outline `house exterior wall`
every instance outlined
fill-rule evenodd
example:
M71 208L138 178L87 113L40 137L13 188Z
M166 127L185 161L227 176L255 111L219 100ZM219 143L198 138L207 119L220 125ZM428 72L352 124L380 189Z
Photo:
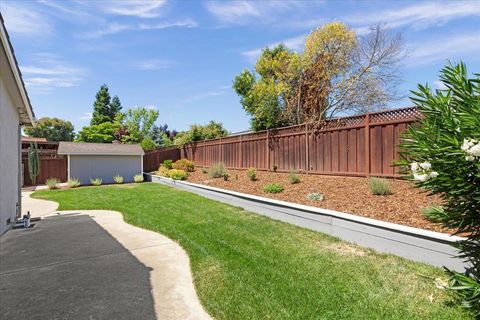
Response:
M132 182L134 175L142 173L142 156L118 155L70 155L68 167L70 178L79 178L82 185L86 185L90 184L90 178L95 178L97 177L102 178L102 184L110 183L114 183L113 176L117 174L121 175L124 179L124 182Z
M19 138L19 114L8 92L4 82L0 76L0 236L9 228L6 220L10 219L11 223L15 222L16 216L19 209L20 198L19 191L19 165L20 161Z

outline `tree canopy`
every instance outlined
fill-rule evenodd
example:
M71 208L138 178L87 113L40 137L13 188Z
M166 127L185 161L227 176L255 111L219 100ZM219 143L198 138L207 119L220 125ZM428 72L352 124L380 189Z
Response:
M367 35L359 36L345 24L338 22L332 22L313 30L306 38L303 52L297 53L289 50L282 44L271 48L265 48L255 64L255 72L245 70L235 77L233 84L234 91L239 95L242 106L251 117L251 126L254 131L288 125L324 120L340 113L362 113L385 108L387 102L396 100L398 96L399 68L400 63L405 56L403 41L400 34L389 34L382 25L373 26Z
M117 113L121 111L122 107L119 97L115 95L112 101L111 99L108 86L104 83L96 94L95 99L93 106L94 108L91 123L91 125L97 125L106 122L113 122Z
M23 130L28 136L40 138L44 138L48 141L72 141L74 137L74 127L70 121L67 121L57 118L44 117L37 120L35 127L27 127Z
M191 142L224 137L230 133L223 127L223 124L212 120L207 125L192 124L189 130L180 132L175 136L174 141L174 145L183 145Z

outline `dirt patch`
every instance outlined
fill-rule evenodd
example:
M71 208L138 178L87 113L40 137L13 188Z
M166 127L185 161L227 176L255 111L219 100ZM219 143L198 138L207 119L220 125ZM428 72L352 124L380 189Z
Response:
M297 184L290 184L288 180L288 173L280 173L257 171L258 181L250 181L244 170L229 170L230 179L225 182L222 178L216 179L208 179L206 174L199 169L189 175L188 181L225 189L301 204L340 211L380 220L434 231L445 232L441 226L432 223L425 219L421 213L422 208L441 202L439 197L431 196L417 188L410 181L398 180L390 180L392 194L384 196L376 196L371 194L368 187L368 179L359 177L343 177L299 174L301 182ZM282 183L286 189L281 193L271 194L263 193L263 186L268 183ZM313 201L306 198L308 193L322 193L326 198L322 201Z

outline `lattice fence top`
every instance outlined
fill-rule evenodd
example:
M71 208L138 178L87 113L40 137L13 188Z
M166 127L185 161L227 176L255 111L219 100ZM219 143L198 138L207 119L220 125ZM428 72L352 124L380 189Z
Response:
M395 109L382 112L374 113L370 114L370 122L372 123L387 122L392 121L403 120L414 119L420 115L420 114L416 107L411 107L407 108Z

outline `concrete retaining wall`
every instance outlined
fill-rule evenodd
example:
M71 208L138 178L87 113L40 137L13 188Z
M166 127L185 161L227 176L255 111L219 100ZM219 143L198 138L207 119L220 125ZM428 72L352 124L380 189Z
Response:
M462 238L441 233L424 230L362 217L331 210L312 207L245 194L182 181L177 181L167 178L149 174L145 174L146 180L159 183L197 194L207 198L243 208L249 211L320 232L335 236L341 239L383 252L392 254L412 260L429 264L439 267L445 266L458 271L463 271L467 265L460 259L455 257L458 250L451 245Z

